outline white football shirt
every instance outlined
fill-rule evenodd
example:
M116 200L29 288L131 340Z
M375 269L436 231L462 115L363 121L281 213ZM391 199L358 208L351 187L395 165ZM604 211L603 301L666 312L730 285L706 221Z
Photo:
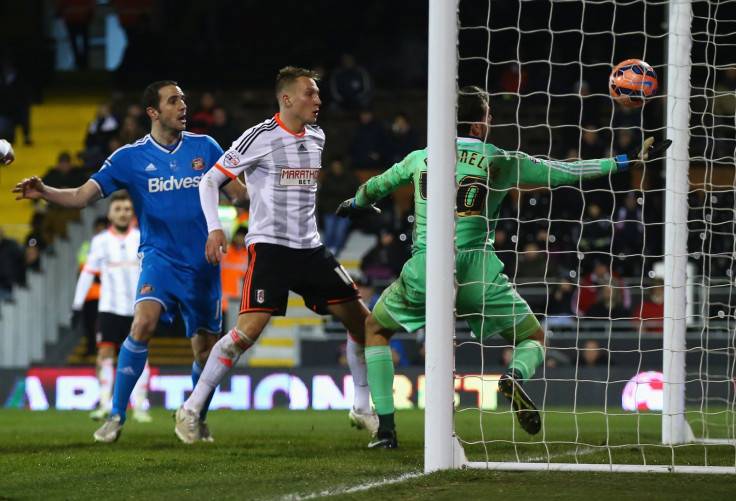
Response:
M200 184L200 196L209 231L221 228L217 213L217 190L227 178L234 179L243 171L250 199L249 227L245 245L256 243L271 243L299 249L315 248L321 245L315 213L316 207L317 179L321 168L321 157L325 141L324 132L317 126L307 125L302 133L295 134L286 129L277 115L245 131L223 155L205 176Z
M137 227L131 227L125 235L117 235L111 228L96 235L92 238L88 255L82 273L100 274L100 294L98 311L124 316L133 316L137 286L140 270L138 255L138 250L140 243L140 233ZM86 296L88 289L80 292L79 288L75 295L75 302L78 295Z

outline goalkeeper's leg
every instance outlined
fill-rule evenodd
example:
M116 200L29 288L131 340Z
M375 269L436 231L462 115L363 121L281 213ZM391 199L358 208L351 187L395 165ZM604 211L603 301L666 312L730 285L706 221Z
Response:
M394 331L385 327L371 313L366 321L366 359L367 373L371 394L379 420L377 433L374 439L367 447L372 448L385 448L392 449L398 447L394 417L395 412L393 394L394 369L393 360L389 343Z
M537 326L536 330L528 337L516 343L509 366L505 374L499 379L499 390L511 401L512 407L522 428L530 434L537 434L541 428L541 417L534 403L521 386L523 382L532 378L537 368L544 362L544 330L540 327L533 315L529 315L526 319L515 327L520 330L533 328Z

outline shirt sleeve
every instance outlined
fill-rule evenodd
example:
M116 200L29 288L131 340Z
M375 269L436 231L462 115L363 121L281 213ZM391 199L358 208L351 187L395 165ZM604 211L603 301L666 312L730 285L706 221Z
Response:
M125 162L123 153L117 152L106 159L99 171L93 174L91 178L98 186L104 198L115 191L126 188L125 182L121 176L122 169L118 167Z
M218 212L219 196L219 187L228 177L224 172L215 168L211 168L203 177L199 185L199 191L200 203L206 220L208 232L216 230L222 230L222 224L219 218Z
M246 166L245 159L240 157L237 152L231 149L224 153L214 140L208 137L216 151L218 160L214 164L203 177L199 185L199 189L200 203L207 223L208 233L217 230L222 230L222 224L219 218L218 210L219 200L219 189L222 184L229 180L234 179Z
M366 207L383 198L400 187L410 184L413 180L415 171L422 166L424 156L421 151L416 151L411 153L401 161L395 164L383 173L371 178L358 189L355 198L355 203L360 207Z
M83 307L86 297L95 279L95 274L83 270L80 274L77 282L72 306L72 310L76 311L80 311Z
M573 183L581 179L590 179L605 176L618 170L615 159L611 158L597 159L568 162L540 159L521 152L508 152L500 150L499 154L490 160L490 175L496 182L508 187L518 184L525 184L547 186L555 186Z
M85 261L84 270L94 274L100 272L104 258L102 250L102 246L98 237L102 235L101 233L100 235L93 237L91 241L87 257Z

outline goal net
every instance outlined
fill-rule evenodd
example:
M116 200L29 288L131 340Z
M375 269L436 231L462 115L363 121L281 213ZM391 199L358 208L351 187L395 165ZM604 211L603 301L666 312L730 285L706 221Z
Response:
M487 90L493 121L488 141L507 151L522 151L541 159L570 160L608 157L632 152L649 136L674 140L664 159L646 163L646 167L561 187L517 187L509 192L496 218L495 249L510 280L535 313L546 334L545 361L523 386L542 414L542 429L537 435L526 434L497 386L514 345L499 337L477 340L452 308L457 284L454 275L455 173L428 169L428 288L427 293L425 471L457 467L515 470L565 470L708 473L736 473L736 362L734 274L736 267L734 205L736 134L736 1L679 1L429 1L428 165L454 164L456 157L454 123L458 88L473 84ZM625 108L610 98L608 76L620 61L634 58L646 61L658 73L658 92L640 107ZM464 401L455 395L455 388L478 388L478 400Z

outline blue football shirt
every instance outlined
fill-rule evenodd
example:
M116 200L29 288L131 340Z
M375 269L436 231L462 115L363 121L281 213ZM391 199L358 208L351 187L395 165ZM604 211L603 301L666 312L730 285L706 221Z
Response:
M104 197L120 189L126 189L132 198L141 234L140 251L147 255L157 255L175 266L187 269L196 274L219 274L219 268L206 263L205 246L208 235L206 223L200 204L198 187L203 174L211 168L224 152L210 136L183 132L178 143L171 150L159 144L149 135L133 143L120 148L110 155L100 170L90 178L97 183Z

